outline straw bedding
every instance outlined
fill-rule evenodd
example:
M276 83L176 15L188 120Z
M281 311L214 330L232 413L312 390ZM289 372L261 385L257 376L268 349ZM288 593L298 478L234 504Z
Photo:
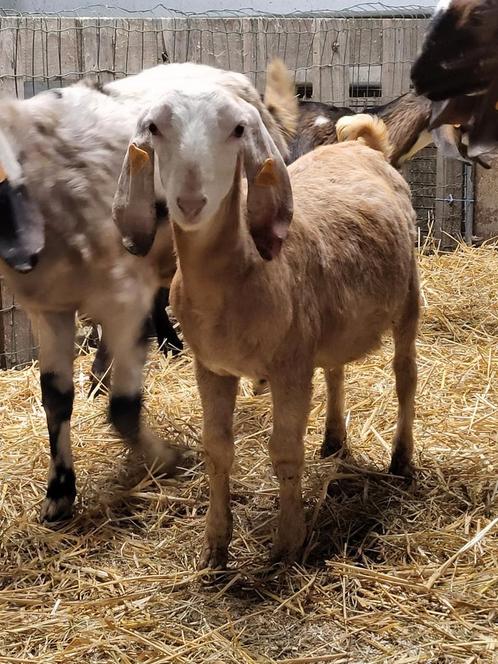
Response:
M233 476L234 537L230 572L216 580L194 571L207 507L207 484L199 451L200 411L190 357L168 361L155 351L147 367L147 415L168 440L192 450L184 471L172 480L135 471L105 419L106 399L87 400L89 356L77 358L73 439L79 491L75 520L53 530L37 522L37 513L44 494L48 447L36 368L0 373L1 406L0 421L0 662L249 663L329 662L359 664L381 662L466 662L498 662L498 440L498 352L498 253L494 247L462 248L450 255L420 256L424 314L418 346L420 375L416 429L418 476L412 487L385 475L395 418L395 396L390 365L392 346L387 340L381 352L349 368L347 380L348 435L353 458L323 462L318 457L324 418L324 383L318 374L306 443L305 497L313 532L303 562L290 568L268 568L267 559L276 513L277 488L266 449L271 424L269 395L253 397L245 383L238 404L236 424L236 463Z

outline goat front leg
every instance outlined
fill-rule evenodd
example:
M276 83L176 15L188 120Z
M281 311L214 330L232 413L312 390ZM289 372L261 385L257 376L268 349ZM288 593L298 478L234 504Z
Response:
M110 420L123 439L135 450L142 454L146 463L158 471L170 473L175 469L178 458L177 453L163 440L144 425L142 418L142 386L144 367L147 354L147 316L139 317L136 312L127 311L126 318L115 315L102 320L103 332L110 353L114 360L110 404Z
M304 510L302 500L302 477L304 461L304 439L309 411L312 387L312 372L299 376L269 376L273 403L273 430L269 446L272 463L279 482L280 508L277 532L272 554L272 561L284 560L291 561L295 560L302 548L306 537L306 528Z
M230 492L229 479L234 456L233 423L233 415L239 379L231 376L219 376L206 369L200 362L196 360L196 376L203 409L203 427L202 438L209 481L210 493L203 548L200 557L199 568L222 569L226 567L228 555L228 547L231 540L233 520L230 505Z
M103 337L103 335L98 342L98 346L92 365L90 379L91 385L88 396L97 396L109 392L111 385L111 372L112 358L108 350Z
M46 415L50 444L51 459L50 463L46 496L41 508L41 520L46 521L57 521L70 517L76 494L75 477L71 448L70 427L74 396L73 377L73 367L75 332L75 313L41 313L36 320L39 336L39 359L42 402Z

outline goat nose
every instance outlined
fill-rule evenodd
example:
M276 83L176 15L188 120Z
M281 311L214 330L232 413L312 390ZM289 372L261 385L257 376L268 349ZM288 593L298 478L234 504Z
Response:
M179 208L184 214L187 217L193 218L199 214L206 204L207 200L206 196L202 195L203 196L187 197L181 197L181 196L177 198L177 204Z

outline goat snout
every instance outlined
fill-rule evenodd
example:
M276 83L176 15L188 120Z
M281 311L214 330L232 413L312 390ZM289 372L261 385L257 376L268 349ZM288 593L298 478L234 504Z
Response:
M205 206L207 201L206 196L202 195L198 195L194 196L181 196L177 197L176 201L178 207L181 211L187 218L192 219L199 215L199 214Z

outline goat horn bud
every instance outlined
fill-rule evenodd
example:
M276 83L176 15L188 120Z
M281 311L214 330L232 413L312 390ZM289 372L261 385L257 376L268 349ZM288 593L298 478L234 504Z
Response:
M264 162L262 166L258 172L255 178L255 184L259 186L266 187L273 186L277 184L277 178L275 166L275 161L271 158L267 158Z
M139 173L144 167L149 160L149 154L144 150L140 148L135 144L131 142L128 153L129 155L130 167L131 175L135 175Z

